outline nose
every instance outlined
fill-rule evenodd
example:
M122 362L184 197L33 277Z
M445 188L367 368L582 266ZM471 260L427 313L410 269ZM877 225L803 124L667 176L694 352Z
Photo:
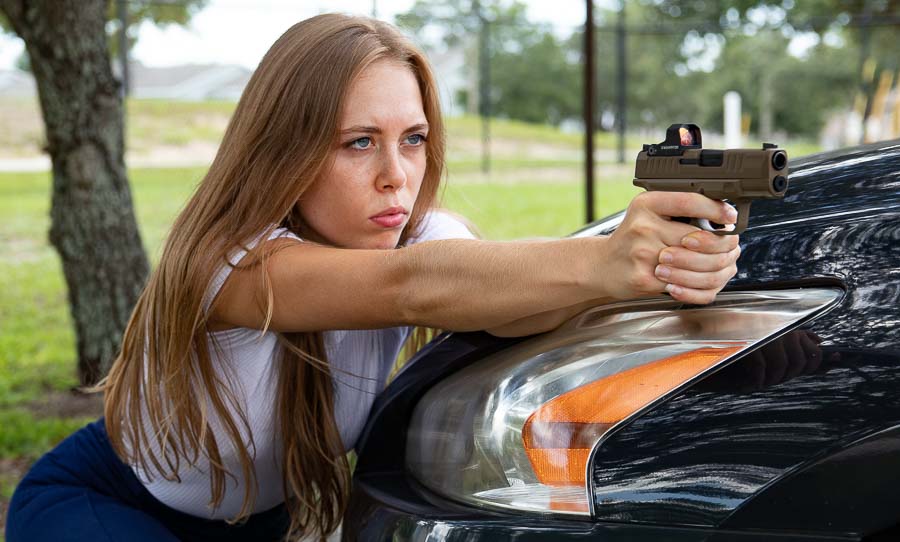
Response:
M380 153L381 162L380 167L376 181L376 186L379 191L396 191L403 187L407 181L406 171L403 167L400 149L395 147L386 149Z

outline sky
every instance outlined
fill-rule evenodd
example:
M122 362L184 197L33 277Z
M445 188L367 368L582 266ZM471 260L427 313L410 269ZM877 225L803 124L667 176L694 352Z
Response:
M237 64L254 69L269 46L289 27L296 22L323 12L332 11L371 16L374 4L378 18L392 23L396 14L408 10L415 0L211 0L207 6L195 16L187 27L174 26L160 27L147 23L139 27L137 45L131 50L131 58L150 66L167 66L192 63ZM528 7L528 18L536 22L547 22L561 28L581 26L584 20L584 0L524 0ZM24 45L16 36L0 36L0 69L11 69L24 49Z

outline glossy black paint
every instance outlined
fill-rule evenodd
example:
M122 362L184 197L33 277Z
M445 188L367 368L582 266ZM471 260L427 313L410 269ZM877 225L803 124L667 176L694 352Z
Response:
M824 521L829 530L856 532L885 529L894 525L892 520L897 514L897 493L900 486L900 470L896 465L900 452L900 425L863 438L846 446L838 452L830 454L795 472L747 503L728 518L725 526L738 528L749 526L768 525L773 528L784 529L801 528L807 530L820 529ZM790 510L790 514L771 514L772 509Z
M344 517L343 540L367 540L466 542L482 541L503 542L593 541L614 542L811 542L810 534L801 532L781 532L761 530L718 529L590 522L526 516L502 515L469 510L465 513L452 511L455 505L448 503L443 507L431 497L424 501L422 492L409 487L400 475L387 475L383 477L367 476L354 482L354 499L351 509L353 514ZM846 541L859 539L840 535L815 536L814 540L831 541ZM423 508L422 502L428 502L432 508Z
M814 322L809 330L820 337L830 355L819 372L750 393L708 392L697 386L650 412L601 443L593 462L596 518L604 520L693 525L729 525L869 533L900 522L900 507L867 507L864 515L851 506L835 511L828 517L799 513L766 499L767 491L777 490L780 478L840 452L857 440L900 423L900 145L863 149L844 156L810 160L792 169L790 193L783 202L763 201L753 204L750 230L743 235L740 271L729 289L749 289L776 281L833 278L844 284L848 292L839 307ZM860 480L858 471L848 470L831 486L819 489L818 502L831 501ZM877 475L887 479L900 474L900 455L895 467ZM742 507L754 510L752 522L736 512ZM875 501L880 495L874 486L863 502ZM760 491L763 501L749 504Z
M732 289L748 289L785 281L838 281L848 289L842 304L797 334L811 332L822 338L818 362L774 344L751 355L655 409L606 440L597 451L594 466L597 520L580 522L475 509L443 500L409 480L404 472L406 429L415 403L434 382L517 340L500 340L481 333L448 335L432 345L379 396L358 446L359 460L343 532L346 540L422 540L434 536L442 540L723 540L854 539L900 522L899 490L900 392L900 144L896 142L818 156L792 164L791 186L784 201L760 201L753 205L749 230L742 235L743 256ZM635 490L649 480L661 482L660 491Z

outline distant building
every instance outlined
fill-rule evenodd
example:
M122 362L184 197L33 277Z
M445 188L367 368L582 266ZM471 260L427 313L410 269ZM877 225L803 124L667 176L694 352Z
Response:
M457 116L465 113L464 106L457 102L460 91L467 89L468 82L466 77L467 69L463 49L458 47L439 52L432 52L428 54L438 85L442 110L446 116Z
M208 65L196 65L192 64L168 67L151 67L135 62L130 65L131 89L130 95L135 98L153 98L186 101L221 100L237 101L253 72L241 66L212 64Z
M219 100L237 101L252 74L252 70L237 65L186 65L170 67L148 67L138 62L130 63L131 89L131 96L137 98L151 98L188 101ZM33 77L30 73L17 70L0 70L0 97L36 97L36 87ZM118 71L113 63L114 71L118 76Z
M250 69L236 65L206 64L191 64L167 67L150 67L136 61L130 64L130 96L139 99L163 99L184 101L222 100L237 101L253 73ZM462 48L453 48L440 52L431 53L430 58L437 80L443 112L447 115L454 116L464 113L464 108L458 101L459 95L470 83L467 79L467 68ZM0 70L0 97L36 97L36 88L33 77L30 73L17 70ZM119 76L118 65L113 61L114 75Z

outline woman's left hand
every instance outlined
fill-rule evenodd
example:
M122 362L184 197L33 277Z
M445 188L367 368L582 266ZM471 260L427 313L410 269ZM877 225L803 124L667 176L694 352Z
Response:
M681 246L670 246L660 252L658 265L655 270L656 278L668 284L666 289L675 300L705 303L712 302L717 294L737 272L736 262L740 254L740 249L737 235L717 235L703 230L689 233L682 239Z

